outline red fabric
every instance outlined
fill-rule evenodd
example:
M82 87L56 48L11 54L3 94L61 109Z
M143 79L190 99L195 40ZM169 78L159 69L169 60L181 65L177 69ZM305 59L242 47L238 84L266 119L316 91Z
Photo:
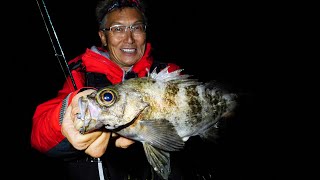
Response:
M70 93L72 93L69 99L69 103L74 95L78 92L74 90L70 78L68 78L64 84L62 89L58 93L56 97L37 106L36 110L33 117L33 120L31 136L31 143L32 147L44 153L48 151L52 148L59 144L65 137L61 134L61 127L59 123L59 115L62 104L63 99ZM85 67L87 72L94 72L101 73L105 74L109 81L114 84L120 83L122 81L123 73L122 69L116 64L110 60L99 54L89 49L86 49L85 53L80 55L69 62L69 64L77 61L81 58ZM147 43L147 46L145 54L140 61L135 64L132 69L140 77L146 76L147 72L150 68L153 61L152 57L150 55L151 49L151 45ZM77 87L79 89L83 88L85 84L84 74L78 69L72 71L72 74ZM169 72L180 68L174 64L170 64Z
M59 115L62 104L62 101L68 94L63 95L63 93L59 93L57 97L39 105L34 113L33 120L31 138L31 143L32 147L42 152L46 152L59 143L65 138L61 132L61 127L59 123ZM77 92L78 91L74 91L70 96L68 104L70 103L70 101Z

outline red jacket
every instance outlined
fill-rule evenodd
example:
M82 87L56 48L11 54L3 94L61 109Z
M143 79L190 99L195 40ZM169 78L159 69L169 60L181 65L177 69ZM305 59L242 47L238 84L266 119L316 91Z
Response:
M76 95L79 90L85 86L84 72L79 69L72 70L72 75L78 90L74 89L70 78L67 79L62 88L58 93L56 97L37 106L35 113L34 112L31 136L31 143L32 147L43 153L47 153L50 151L54 151L55 155L59 156L59 152L67 152L71 148L70 144L62 134L61 131L61 126L60 122L63 117L65 108L71 101L73 96ZM87 72L93 72L105 74L107 78L113 85L121 82L124 74L124 71L116 64L104 56L90 49L86 49L86 52L70 61L69 64L78 62L81 59L84 66ZM132 71L138 74L138 77L143 77L147 75L147 71L153 63L153 59L150 54L151 50L151 46L148 42L144 56L132 67ZM169 72L180 68L177 65L169 63L168 66L170 65ZM103 51L100 47L98 51Z

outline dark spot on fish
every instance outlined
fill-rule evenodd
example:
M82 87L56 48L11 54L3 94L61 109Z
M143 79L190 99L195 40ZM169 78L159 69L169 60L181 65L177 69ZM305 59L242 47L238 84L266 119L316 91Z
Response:
M174 96L178 93L179 89L180 88L176 85L178 84L168 84L170 85L166 86L166 91L165 89L166 93L167 94L171 96Z
M165 93L165 101L168 106L176 106L175 100L175 96L176 96L179 90L179 86L178 88L177 84L168 84L168 86L166 86Z
M212 109L213 107L215 114L214 112L213 118L217 118L216 117L221 115L222 113L226 111L227 107L227 103L226 99L223 98L223 93L221 91L217 90L216 89L214 93L211 92L213 91L207 91L206 95L205 95L207 99L209 99L210 104L212 104Z
M190 109L191 112L189 113L193 116L196 116L199 117L194 119L201 121L202 117L201 110L202 112L202 105L200 101L199 100L199 94L196 89L196 86L190 86L186 88L186 95L188 98L188 102Z

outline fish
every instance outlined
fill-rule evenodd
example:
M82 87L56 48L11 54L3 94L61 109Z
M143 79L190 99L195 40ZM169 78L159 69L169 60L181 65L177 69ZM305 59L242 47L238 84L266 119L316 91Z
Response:
M170 164L170 152L182 150L185 146L186 141L193 136L200 136L202 139L211 141L217 139L217 131L219 122L233 114L237 106L237 94L228 91L220 84L214 81L202 82L195 78L189 78L193 75L183 73L183 68L170 72L167 67L158 72L154 70L145 77L139 78L132 78L117 84L104 87L96 90L90 94L79 98L79 107L80 111L76 125L77 130L82 134L103 128L130 139L141 142L148 161L158 175L164 179L168 179L171 171Z

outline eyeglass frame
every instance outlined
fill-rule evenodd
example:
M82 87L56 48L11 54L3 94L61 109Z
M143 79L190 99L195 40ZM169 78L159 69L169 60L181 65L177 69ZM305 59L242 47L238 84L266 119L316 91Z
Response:
M133 29L134 31L133 26L142 24L144 27L144 33L146 32L147 24L143 23L139 23L137 24L133 24L129 26L122 25L116 24L118 25L109 26L111 27L107 28L100 29L105 32L105 31L109 31L113 33L112 28L117 27L125 27L124 33L125 31L126 33L128 28L129 28L131 33L135 33L133 31Z

